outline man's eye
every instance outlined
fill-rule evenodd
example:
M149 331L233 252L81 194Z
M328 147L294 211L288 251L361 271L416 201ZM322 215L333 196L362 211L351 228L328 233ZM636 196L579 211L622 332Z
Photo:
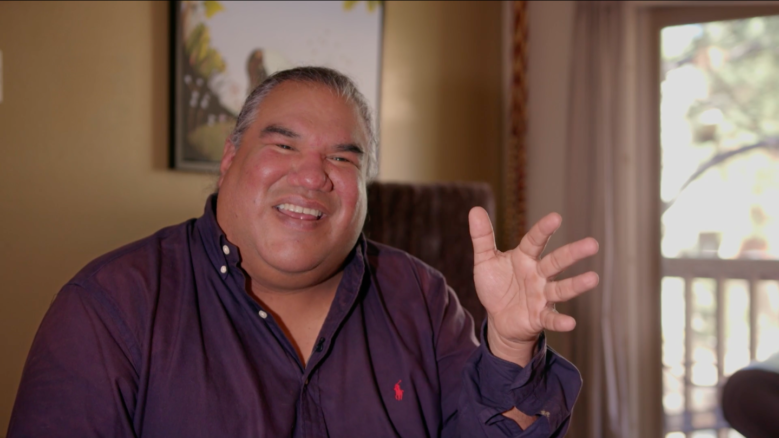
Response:
M356 166L359 167L359 160L356 160L350 157L338 156L334 156L330 159L336 162L341 163L351 164Z
M277 144L276 146L280 148L280 149L291 150L292 148L290 146L282 144Z

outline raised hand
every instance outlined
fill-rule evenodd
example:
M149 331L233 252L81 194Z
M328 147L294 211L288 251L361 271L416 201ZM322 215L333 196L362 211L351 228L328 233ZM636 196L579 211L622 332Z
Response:
M562 218L556 213L549 214L536 223L522 239L518 247L505 253L497 250L493 231L487 212L479 206L470 210L469 221L474 250L474 277L477 293L488 314L488 340L491 352L497 356L524 366L530 359L539 336L543 330L571 331L577 322L571 316L560 314L554 308L555 303L567 301L596 286L599 279L594 271L557 281L552 278L578 261L598 253L598 242L592 238L586 238L566 245L541 258L541 254L553 233L559 228Z

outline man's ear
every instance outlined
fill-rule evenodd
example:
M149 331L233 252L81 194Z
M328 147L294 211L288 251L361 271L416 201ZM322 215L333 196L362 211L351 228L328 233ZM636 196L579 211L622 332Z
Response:
M230 167L237 151L237 148L229 138L227 138L224 143L223 154L220 164L220 174L217 185L220 189L225 175L227 171Z

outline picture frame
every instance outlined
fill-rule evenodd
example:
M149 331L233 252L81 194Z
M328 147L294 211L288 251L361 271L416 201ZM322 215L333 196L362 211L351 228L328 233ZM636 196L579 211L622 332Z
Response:
M170 167L179 170L218 172L225 139L232 130L244 100L250 91L269 75L277 71L307 65L323 66L338 70L351 78L365 96L377 122L379 105L383 16L383 1L307 1L297 2L275 1L185 1L170 1L171 35L171 134Z

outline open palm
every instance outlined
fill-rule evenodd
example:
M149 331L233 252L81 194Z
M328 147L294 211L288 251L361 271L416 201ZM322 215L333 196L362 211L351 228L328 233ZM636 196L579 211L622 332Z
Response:
M490 341L496 335L501 342L508 344L534 344L542 330L571 331L576 323L573 318L555 311L553 304L566 301L596 286L598 282L597 273L589 272L556 282L553 277L578 261L598 253L598 242L592 238L586 238L566 245L541 258L541 254L553 233L559 228L562 219L557 213L551 213L537 222L522 239L518 247L506 252L497 251L493 230L486 210L476 206L469 214L470 231L474 248L474 277L477 293L488 314L488 330L492 330Z

